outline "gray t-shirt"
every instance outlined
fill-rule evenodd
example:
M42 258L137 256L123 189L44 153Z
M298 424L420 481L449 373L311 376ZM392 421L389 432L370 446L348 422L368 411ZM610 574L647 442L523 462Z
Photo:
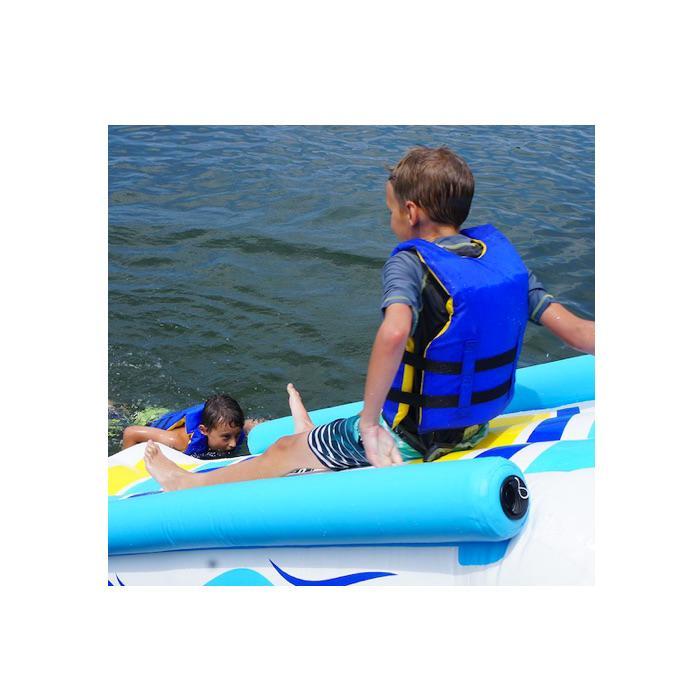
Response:
M387 260L382 270L383 295L381 309L385 309L393 303L404 303L411 307L413 314L412 335L415 329L422 306L422 293L428 274L415 254L410 251L402 251ZM532 272L528 268L529 278L529 320L540 326L541 315L552 302L556 301L554 297L548 293ZM463 235L453 235L438 239L434 242L442 247L463 256L478 257L482 252L484 244Z

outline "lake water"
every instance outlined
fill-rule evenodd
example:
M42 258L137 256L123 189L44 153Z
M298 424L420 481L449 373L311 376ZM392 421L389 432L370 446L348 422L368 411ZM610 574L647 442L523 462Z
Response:
M274 417L288 414L285 384L295 382L309 410L361 399L370 346L380 322L381 267L395 244L384 199L385 168L396 163L408 147L448 145L469 162L477 184L468 224L493 223L509 236L526 262L553 295L579 315L594 318L594 130L592 126L438 126L263 126L119 127L109 128L109 397L115 408L108 429L108 452L120 450L118 429L139 410L155 406L174 409L197 403L213 393L226 392L237 398L247 415ZM530 323L519 366L555 360L578 354L542 329Z

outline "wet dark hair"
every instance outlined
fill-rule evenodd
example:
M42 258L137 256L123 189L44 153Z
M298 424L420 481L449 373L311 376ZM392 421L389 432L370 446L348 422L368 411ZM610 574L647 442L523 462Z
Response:
M397 198L402 204L408 201L412 201L425 210L432 221L459 227L468 216L474 191L474 178L467 163L447 147L431 148L421 146L410 149L390 171L389 178Z
M209 430L219 425L232 426L242 428L244 423L244 414L240 406L237 401L228 395L224 394L217 394L208 398L205 403L201 419L202 424Z

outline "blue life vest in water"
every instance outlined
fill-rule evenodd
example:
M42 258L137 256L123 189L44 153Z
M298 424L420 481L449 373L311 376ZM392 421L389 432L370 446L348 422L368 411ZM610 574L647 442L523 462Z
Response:
M189 438L189 442L184 452L186 455L196 455L208 452L208 441L207 436L202 433L199 428L205 403L201 403L194 406L178 411L168 413L149 423L149 426L165 430L172 430L185 426L185 431Z
M489 224L462 230L460 233L483 243L484 251L479 258L462 256L422 239L412 239L397 245L392 255L404 250L413 250L429 273L426 287L432 287L433 309L426 310L426 294L416 330L408 340L405 353L383 408L383 415L389 426L401 433L401 421L421 434L482 424L502 413L512 397L515 371L528 316L528 271L514 247L498 229ZM418 333L422 320L427 332Z

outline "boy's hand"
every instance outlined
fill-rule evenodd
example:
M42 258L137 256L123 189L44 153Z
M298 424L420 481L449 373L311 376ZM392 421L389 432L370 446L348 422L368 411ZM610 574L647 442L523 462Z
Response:
M377 424L367 425L363 425L361 421L359 427L365 453L369 462L376 467L382 467L401 463L402 459L400 453L392 436L386 429Z
M267 419L261 418L255 418L253 419L248 419L244 421L243 431L247 434L256 426L265 421Z

